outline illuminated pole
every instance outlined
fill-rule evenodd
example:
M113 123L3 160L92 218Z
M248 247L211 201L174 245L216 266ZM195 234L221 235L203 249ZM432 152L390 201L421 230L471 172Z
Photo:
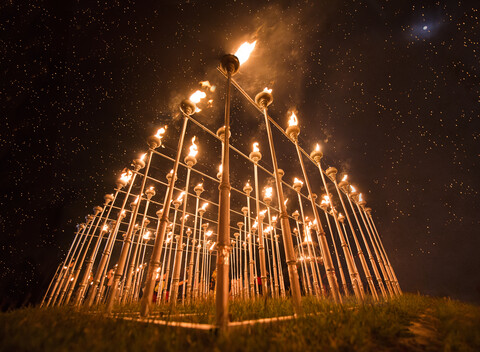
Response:
M92 233L87 233L90 237L87 244L82 256L79 260L79 257L75 262L74 277L71 285L69 289L64 303L67 304L69 303L75 287L77 281L85 260L88 251L89 251L92 240L101 220L101 218L106 207L100 207L98 206L93 208L95 217L99 216ZM93 220L90 226L89 232L94 222ZM81 248L79 253L83 252Z
M273 269L272 278L272 284L274 287L274 291L272 291L272 297L276 295L278 298L279 294L279 282L276 257L275 252L275 248L273 234L272 230L273 228L271 222L271 218L270 205L272 201L272 194L273 190L272 187L268 187L264 193L264 201L267 205L267 213L269 228L268 226L270 236L272 252L272 265Z
M276 232L276 228L277 218L278 217L274 216L272 218L273 234L276 246L277 260L279 275L279 280L281 293L282 297L286 296L285 286L284 282L283 271L281 261L280 251L279 244L279 236Z
M366 208L365 210L368 216L369 217L374 229L374 238L376 233L376 239L380 245L382 251L387 264L389 268L395 285L394 286L398 295L402 295L402 291L400 287L399 283L393 268L391 265L390 261L384 247L376 227L371 213L372 210L370 208Z
M196 238L197 228L197 222L199 210L199 202L201 194L204 192L203 184L201 183L194 187L194 191L196 195L196 204L195 209L194 226L192 244L192 252L190 258L188 269L187 296L190 300L192 296L193 282L194 261L196 244L197 242ZM200 230L199 232L199 240L200 238ZM200 229L201 227L201 221L200 223Z
M129 252L132 241L132 236L135 226L132 224L135 224L138 213L141 200L140 198L144 191L148 173L149 170L154 149L150 147L146 155L147 162L145 167L144 157L142 157L133 161L134 170L137 174L140 169L145 168L144 176L142 180L137 203L133 210L132 217L133 221L131 226L128 229L125 237L124 244L113 279L112 287L107 298L106 307L107 313L111 313L114 303L117 298L117 294L119 289L118 285L124 273L127 256Z
M131 289L132 281L132 277L135 270L138 252L140 247L140 241L143 235L144 228L151 222L147 219L147 215L151 199L155 194L153 187L149 187L145 192L146 198L146 202L142 219L140 229L139 235L137 236L137 240L136 245L134 242L135 248L133 251L133 255L130 261L130 265L127 270L126 277L126 282L123 296L122 297L122 302L127 302L132 295ZM140 193L136 208L134 209L138 209L142 197L142 193ZM144 178L147 179L147 174L145 174ZM134 239L134 236L131 237Z
M277 192L277 199L280 213L279 214L280 221L285 248L286 262L287 262L293 302L294 310L297 315L302 315L301 298L301 294L294 250L290 225L286 208L282 185L276 155L271 128L267 112L267 108L273 101L273 95L267 90L265 90L256 95L255 100L256 103L263 111L270 150L272 162L274 170L274 174Z
M327 278L335 303L342 303L342 299L335 280L335 270L330 253L328 249L328 244L325 233L323 230L316 205L312 195L312 191L298 143L298 137L300 130L295 116L292 112L291 122L286 131L287 135L292 139L295 145L305 182L310 199L314 216L317 222L317 236L319 239L319 243L327 275Z
M176 257L173 273L173 278L172 285L173 283L172 294L173 304L177 302L179 281L183 252L183 239L185 226L185 222L187 217L186 213L186 209L188 198L188 193L191 171L192 167L198 162L195 157L198 153L198 149L195 143L196 137L192 137L192 144L189 148L189 154L185 157L184 161L187 166L187 174L186 178L184 196L183 203L182 218L179 236L179 241L177 242L176 251L177 252Z
M62 268L55 282L55 284L51 292L47 301L46 306L48 307L52 301L55 301L61 287L61 284L69 271L69 267L71 262L73 258L73 254L77 251L76 250L87 227L85 223L80 223L82 224L77 225L77 231L74 240L64 261L61 265ZM73 248L76 248L72 251L72 250ZM41 306L43 306L43 301Z
M187 228L186 233L187 237L187 241L185 249L185 259L183 280L182 291L182 303L184 303L186 291L187 283L187 267L188 249L190 242L190 237L193 231L189 228ZM190 258L191 258L192 260L194 251L192 247ZM192 242L192 243L194 247L193 240Z
M335 240L333 232L331 226L327 211L328 204L322 201L320 207L324 212L327 222L328 227L330 232L334 248L335 255L336 257L343 288L344 294L348 296L349 294L347 285L341 262L339 257ZM353 287L356 283L352 281L352 285ZM361 299L361 295L359 299L360 301Z
M248 238L249 263L250 277L249 283L250 287L250 296L255 298L255 284L257 281L254 268L255 263L254 260L254 250L256 249L252 246L252 226L251 222L250 199L250 195L252 188L248 183L244 186L243 190L246 194L247 203L247 207L242 207L242 212L244 216L246 222L245 231ZM248 229L248 234L246 233Z
M89 308L94 302L96 292L97 290L99 295L103 285L104 276L103 274L107 267L107 263L109 260L110 256L121 222L126 215L124 210L133 186L137 174L135 172L132 177L132 173L129 169L127 172L123 173L116 183L117 189L117 193L130 182L130 185L126 193L116 221L113 229L110 233L107 240L99 263L97 269L93 282L86 299L85 303ZM99 286L101 280L102 281L102 285Z
M376 257L377 258L377 262L379 266L381 271L388 291L391 297L395 296L393 289L390 282L390 278L387 273L386 269L384 265L383 258L380 256L375 242L373 241L369 226L368 226L362 211L366 203L361 197L361 193L358 199L357 197L357 202L355 202L359 213L364 225L366 230Z
M199 231L198 244L196 247L197 249L196 253L195 266L195 278L193 283L192 281L192 297L197 298L199 297L198 290L199 290L200 270L200 253L202 246L201 247L202 227L204 226L202 223L203 218L203 214L204 214L208 205L208 203L204 203L200 209L199 208L198 212L200 215L198 231Z
M194 114L196 107L194 103L188 100L182 102L181 107L184 117L183 125L177 148L177 153L174 164L171 182L169 186L163 209L162 217L160 220L159 230L155 239L153 250L148 268L144 293L141 302L140 315L143 317L147 316L152 302L153 292L155 287L157 270L160 266L160 258L164 243L168 220L175 183L177 175L178 166L183 148L183 144L188 120L188 116Z
M262 295L266 295L268 290L267 281L266 257L264 244L263 231L263 223L260 219L261 216L259 198L258 173L258 163L261 159L262 155L258 149L258 143L253 143L253 150L250 154L249 157L254 164L254 171L255 193L255 198L257 218L258 233L259 241L259 245L258 249L259 253L259 259L261 279L262 289Z
M318 264L315 249L312 241L312 249L310 248L310 244L307 240L307 226L304 213L302 200L300 195L300 191L304 183L296 178L295 177L293 187L297 194L300 209L305 239L305 242L307 246L307 249L309 256L308 260L304 255L305 259L309 261L311 267L313 284L316 296L321 296L322 290L324 295L326 294L323 285L321 278L321 273ZM300 242L302 243L301 233L298 222L298 218L300 214L297 211L292 214L297 224L298 232L300 236ZM316 262L313 265L313 259ZM308 268L307 270L307 276L308 274ZM318 273L318 279L316 278ZM303 245L302 250L303 252Z
M376 278L380 288L382 294L385 299L387 298L387 295L377 267L367 242L363 231L353 206L351 198L352 198L354 193L350 193L348 189L349 188L345 186L344 190L345 190L351 209L356 221L361 235L364 242L365 247L367 251L368 256Z
M299 228L298 218L297 214L296 225L297 226L293 231L294 235L296 236L298 252L300 257L299 259L301 267L302 267L303 281L304 288L305 294L313 294L313 292L310 281L307 264L306 263L306 257L303 250L303 246L301 244L301 236Z
M357 237L351 220L347 209L344 202L340 189L341 187L346 193L348 190L348 182L346 181L347 175L344 176L340 183L337 184L336 177L337 169L331 167L326 170L327 176L333 181L346 216L355 243L357 248L357 253L360 259L361 264L365 274L373 298L377 301L379 300L378 294L373 281L373 278L368 267L364 254Z
M358 282L360 279L356 271L353 259L349 251L345 238L338 220L332 198L328 188L322 168L321 161L323 154L320 150L320 146L317 144L316 148L310 155L315 162L319 170L326 194L328 198L328 201L333 212L333 216L336 227L347 266L348 273L349 273L355 295L358 301L363 301L364 297L364 293ZM339 269L341 272L343 278L342 281L345 285L343 274L343 270L340 266L340 261L339 263ZM332 240L336 248L333 232L330 229L332 237ZM328 215L329 214L325 213L328 222ZM337 249L335 249L337 257L338 257ZM348 295L348 289L344 292Z
M182 193L177 199L173 201L174 208L175 208L171 231L170 240L170 246L169 250L168 259L165 271L165 285L164 290L162 293L162 301L165 297L170 277L170 271L171 258L173 250L173 243L175 238L176 216L177 218L178 209L182 201L183 197L183 191ZM169 291L171 294L171 288L170 286Z

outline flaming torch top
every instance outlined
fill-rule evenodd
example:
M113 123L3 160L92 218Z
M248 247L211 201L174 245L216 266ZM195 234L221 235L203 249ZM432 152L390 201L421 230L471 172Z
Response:
M202 91L198 90L197 89L189 98L189 100L195 104L198 104L202 99L206 97L206 93Z
M323 154L321 150L320 146L317 142L315 149L311 152L310 157L319 165L320 165L320 161L323 156Z
M189 152L187 156L185 158L185 162L189 168L193 167L196 163L197 162L196 158L195 158L198 153L198 148L196 144L195 145L196 136L194 136L191 141L193 142L189 148Z
M300 192L300 188L301 189L303 185L303 181L302 181L295 177L294 179L293 188L294 188L296 192Z
M118 181L117 179L117 186L118 188L122 188L129 183L132 177L132 173L130 170L126 170L128 171L122 173L119 179Z
M243 188L243 191L246 193L248 194L246 195L250 194L250 193L253 189L250 185L248 181Z
M271 187L266 187L264 191L264 200L267 205L271 203L272 199L273 192L273 188Z
M254 163L258 163L259 159L260 161L262 157L262 155L259 150L258 146L259 144L258 142L254 142L252 146L253 147L253 151L250 153L249 157Z
M209 204L210 203L207 202L203 203L203 204L199 210L198 210L201 215L205 212L207 207Z
M148 144L150 148L154 149L158 148L161 144L161 140L167 128L167 126L165 126L158 129L155 135L151 136L147 139L147 144Z
M246 42L241 45L236 52L235 55L238 59L240 65L241 65L247 61L255 47L256 44L256 40L252 43Z
M348 184L349 184L347 179L348 177L347 173L346 175L345 173L341 181L339 182L338 186L344 190L345 191L347 191Z
M287 126L286 132L287 136L292 139L296 142L299 134L300 130L298 126L298 120L294 112L292 110L288 123L288 128Z
M255 96L255 101L257 105L264 109L266 109L273 102L272 89L265 87L263 91L259 93Z
M363 207L366 203L366 202L363 198L362 193L360 193L358 199L358 204Z
M133 160L133 165L135 169L135 171L139 171L141 169L145 167L145 159L147 155L147 153L145 153L141 155L140 158Z

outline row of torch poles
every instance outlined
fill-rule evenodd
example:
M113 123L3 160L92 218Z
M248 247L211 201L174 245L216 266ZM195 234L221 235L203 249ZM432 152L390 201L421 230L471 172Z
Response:
M183 122L172 170L167 175L166 183L148 176L153 155L164 156L156 149L161 146L166 127L160 129L146 140L150 150L132 163L132 169L124 172L117 182L115 193L106 195L104 205L95 207L93 214L86 217L86 222L79 225L73 242L64 261L59 266L42 302L42 307L70 304L89 307L102 303L110 313L114 304L136 302L141 298L140 314L147 317L153 304L182 302L207 298L215 292L217 326L221 328L228 326L228 297L247 299L268 295L279 297L292 296L295 314L302 314L301 294L331 297L336 303L342 303L342 296L354 295L360 303L369 295L376 301L401 295L402 291L373 219L371 210L345 177L337 183L337 171L333 166L323 170L321 163L323 155L318 144L308 156L298 144L300 131L297 118L292 112L286 131L279 129L295 146L304 180L295 179L292 186L283 181L284 172L278 168L271 128L273 121L268 115L268 106L274 101L270 90L266 88L251 101L264 116L273 172L263 169L275 178L276 204L272 204L274 187L265 187L261 202L258 173L262 156L256 142L247 158L253 163L254 188L247 183L242 191L232 188L245 196L245 204L240 211L230 210L229 153L231 149L239 151L230 145L230 90L233 75L244 61L238 53L222 57L221 68L227 79L225 125L214 134L222 143L222 167L217 176L219 184L219 200L217 208L218 221L204 218L209 203L200 204L204 184L197 184L190 193L191 171L202 173L194 168L198 149L194 137L183 165L187 169L184 188L175 187L188 122L193 121L207 131L193 116L199 110L196 105L207 95L199 90L180 104ZM304 154L317 166L326 193L319 198L313 193L304 162ZM164 185L166 190L161 209L156 212L157 218L148 215L149 206L161 204L152 200L156 189L146 186L147 180ZM292 188L297 193L299 209L288 215L283 187ZM120 253L115 265L109 270L116 241L121 243ZM333 247L330 247L320 217L323 211ZM195 198L195 210L193 214L186 212L189 195ZM326 180L333 182L340 212L336 206ZM312 221L305 215L303 202L309 201ZM235 226L231 226L230 216L244 217ZM138 176L140 180L138 194L131 192ZM209 223L218 224L216 233L209 229ZM148 266L145 259L148 248L151 253ZM181 190L180 196L173 198L174 189ZM149 230L149 225L156 220L157 228ZM193 218L193 227L187 226L188 217ZM301 192L305 184L307 196ZM148 243L155 236L153 247ZM169 216L173 207L173 221ZM332 258L331 249L337 263Z

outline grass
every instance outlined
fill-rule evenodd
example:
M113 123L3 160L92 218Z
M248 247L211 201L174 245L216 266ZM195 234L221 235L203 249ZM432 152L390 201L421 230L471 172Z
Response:
M326 300L320 301L313 298L304 298L303 305L306 313L311 314L295 320L236 329L223 336L217 336L213 333L154 325L109 318L66 307L50 309L26 308L0 314L0 350L7 351L142 351L147 349L165 351L214 350L227 351L256 351L267 350L290 351L295 350L308 351L312 350L333 351L403 351L407 350L480 351L480 311L479 307L445 299L411 295L405 296L385 303L375 305L355 306L350 301L339 307ZM293 309L289 300L273 300L269 299L251 302L233 301L230 306L231 318L235 321L293 314ZM211 300L197 305L187 305L167 310L163 307L156 308L156 314L163 314L164 319L172 319L175 314L201 314L185 317L186 321L213 323L214 305ZM127 307L132 311L136 310L136 305Z

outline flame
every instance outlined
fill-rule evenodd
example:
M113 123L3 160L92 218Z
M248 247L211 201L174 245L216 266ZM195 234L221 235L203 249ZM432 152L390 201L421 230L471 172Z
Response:
M172 174L173 174L174 170L172 168L169 173Z
M219 173L222 173L223 171L223 164L220 164L219 167Z
M198 153L198 148L196 144L195 143L196 137L195 135L192 139L192 144L189 148L189 152L188 156L195 157Z
M252 228L256 229L258 227L258 223L256 220L252 226Z
M183 220L186 220L189 216L189 214L186 214L183 218Z
M273 190L273 188L272 187L269 187L265 188L265 197L268 198L272 198Z
M303 185L303 181L302 181L295 177L294 179L294 183L301 183L299 184Z
M216 87L211 85L209 81L208 80L206 81L201 81L200 84L202 87L202 88L206 88L210 90L212 92L214 92L215 91Z
M345 216L341 213L339 213L338 217L343 217Z
M136 204L138 203L140 196L139 194L133 203Z
M109 228L108 225L104 225L102 229L104 232L107 232Z
M266 86L263 91L264 92L268 93L272 93L272 89L268 89Z
M351 192L356 192L356 190L354 186L350 185L351 189Z
M264 216L267 211L266 209L264 210L259 212L260 215Z
M293 111L289 119L288 124L290 126L296 126L298 125L298 121L296 116L294 112Z
M161 139L167 128L167 126L166 126L159 128L156 133L155 135L156 137Z
M184 190L182 193L181 191L181 193L177 199L177 201L181 202L182 201L185 194Z
M285 207L286 206L289 200L288 197L284 202Z
M144 153L140 158L141 161L144 161L147 154L148 153Z
M239 60L240 65L241 65L247 61L256 44L256 40L252 43L246 42L242 44L236 52L235 55Z
M122 173L120 177L120 180L125 181L123 182L127 183L131 180L132 176L132 175L130 171L128 172Z
M310 229L311 223L309 223L309 225L305 227L305 235L304 242L309 242L309 243L313 242L312 239Z
M150 239L150 235L151 233L152 232L148 231L143 235L143 239L146 240Z
M207 202L203 203L203 204L201 208L202 209L205 211L207 207L209 204L210 203Z
M359 200L360 202L364 200L363 199L361 192L359 195Z
M321 150L320 146L317 142L315 149L316 152L317 150L317 152Z
M154 186L151 186L149 189L153 191L154 190Z
M342 179L342 181L346 181L348 177L348 176L349 175L345 174Z
M213 242L212 246L208 249L211 251L212 251L216 244L216 242Z
M206 93L202 91L198 90L192 94L189 99L192 102L196 104L200 102L201 100L202 99L206 97Z
M276 216L272 216L272 222L276 222L277 218Z
M198 183L196 187L202 187L203 185L203 183L199 183L199 185Z
M212 230L208 230L205 234L205 236L210 237L213 233L213 231Z
M324 195L323 198L326 204L327 202L327 204L330 203L330 197L329 199L328 195Z
M258 147L259 143L258 142L254 142L256 143L253 143L253 152L259 152L259 148Z
M245 186L248 187L250 187L249 183L247 182Z

